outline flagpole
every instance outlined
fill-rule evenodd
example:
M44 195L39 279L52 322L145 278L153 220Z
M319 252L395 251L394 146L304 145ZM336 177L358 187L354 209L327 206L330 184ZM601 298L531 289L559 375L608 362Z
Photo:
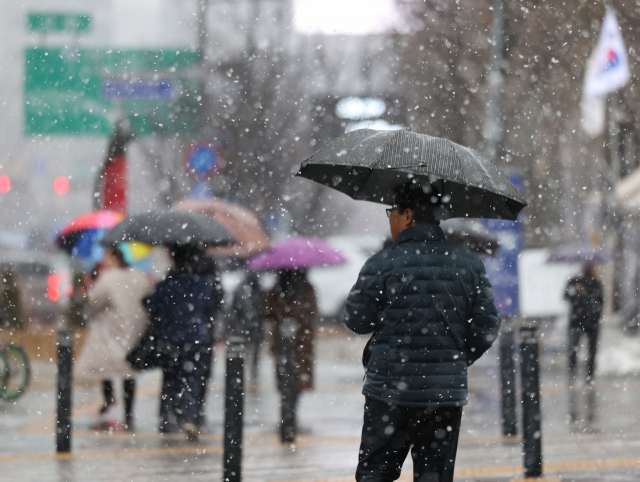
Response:
M624 87L632 78L623 37L614 11L607 5L597 43L588 61L583 89L583 129L598 144L597 151L600 180L598 187L601 191L601 230L600 243L612 251L616 252L620 228L616 213L616 207L614 197L614 188L619 177L614 171L615 166L612 149L610 101L610 94ZM616 283L616 268L620 263L608 263L602 268L605 287L605 307L608 312L612 311L615 304L614 299ZM598 119L599 112L603 113Z
M602 229L603 233L602 240L604 247L614 254L617 241L617 234L614 226L613 211L614 207L612 203L614 180L612 157L610 148L611 144L610 139L610 128L609 95L605 95L604 122L604 127L602 135L602 155L604 162L604 167L602 179L602 202L603 224ZM604 279L605 301L605 311L610 313L614 312L616 306L615 297L615 288L617 284L617 267L615 261L605 266L602 275Z

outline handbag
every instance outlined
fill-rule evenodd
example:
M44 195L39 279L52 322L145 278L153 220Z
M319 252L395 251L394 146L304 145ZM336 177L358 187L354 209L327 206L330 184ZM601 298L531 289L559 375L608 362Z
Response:
M156 322L152 319L148 324L145 331L140 339L127 355L126 359L133 369L140 370L144 370L156 368L160 366L160 353L158 345L158 327Z

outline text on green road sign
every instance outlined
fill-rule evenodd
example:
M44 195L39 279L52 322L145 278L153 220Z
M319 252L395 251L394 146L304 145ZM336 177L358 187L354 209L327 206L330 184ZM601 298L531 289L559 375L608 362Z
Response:
M27 27L29 31L37 33L79 33L88 31L91 27L91 16L86 14L63 13L41 12L33 12L28 14L27 19Z

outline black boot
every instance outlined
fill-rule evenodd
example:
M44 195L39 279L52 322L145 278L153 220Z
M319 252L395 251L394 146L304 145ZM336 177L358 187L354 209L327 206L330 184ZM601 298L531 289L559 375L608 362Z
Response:
M115 403L113 389L113 385L111 380L103 380L103 388L104 402L99 412L100 414L104 414L108 411L109 407Z
M131 379L129 380L124 380L123 385L124 389L123 392L125 411L125 430L130 431L134 431L134 422L133 407L135 392L135 380Z

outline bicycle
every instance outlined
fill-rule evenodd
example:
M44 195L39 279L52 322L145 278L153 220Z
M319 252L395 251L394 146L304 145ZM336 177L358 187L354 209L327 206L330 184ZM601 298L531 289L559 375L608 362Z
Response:
M30 365L25 350L12 344L4 344L0 343L0 398L9 401L13 401L17 399L25 393L28 387L30 380Z

